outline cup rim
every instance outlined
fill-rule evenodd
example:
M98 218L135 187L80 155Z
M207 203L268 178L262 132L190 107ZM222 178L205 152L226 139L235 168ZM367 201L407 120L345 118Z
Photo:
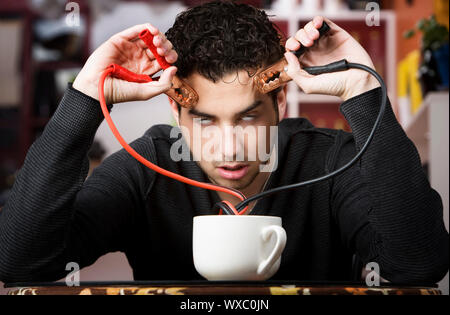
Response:
M252 218L262 218L269 219L269 218L276 219L282 219L282 217L280 216L272 216L254 215L196 215L198 216L194 216L193 219L205 217L209 217L210 218L215 217L234 218L245 218L243 217Z

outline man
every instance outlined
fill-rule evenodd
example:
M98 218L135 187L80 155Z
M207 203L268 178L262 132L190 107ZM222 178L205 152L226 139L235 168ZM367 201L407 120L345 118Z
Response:
M160 69L153 56L137 38L140 31L147 28L155 35L154 43L167 62L176 64L163 72L159 81L144 84L130 83L109 77L105 84L105 94L108 104L148 99L169 90L175 72L198 92L199 102L194 109L189 110L170 100L174 115L195 158L200 153L192 147L206 139L195 138L195 127L215 126L224 133L222 146L214 147L212 159L174 161L169 152L178 139L170 137L171 127L154 126L131 145L144 157L166 169L196 180L235 188L250 196L261 191L314 178L342 166L355 155L367 138L379 110L380 90L378 83L366 73L356 70L313 77L305 73L292 53L303 45L311 48L324 18L317 17L281 46L278 33L263 12L246 5L218 1L204 4L183 12L165 36L150 24L135 26L112 37L94 52L64 97L57 111L43 134L30 149L8 202L0 215L0 279L4 281L55 280L64 276L67 262L76 262L82 267L92 264L100 255L115 251L125 251L136 280L200 279L192 262L192 218L198 215L217 214L212 205L221 200L237 203L232 197L186 185L155 173L142 165L122 150L110 157L84 182L88 170L87 153L102 118L98 101L97 86L100 74L110 63L116 63L136 73L156 73ZM280 193L251 204L247 214L281 216L288 239L280 269L273 279L310 280L352 280L354 271L360 275L361 266L371 262L379 263L381 276L389 281L403 283L427 283L440 281L448 268L448 236L442 221L442 204L439 196L430 186L424 174L415 148L405 135L389 107L373 142L361 161L345 173L331 180L297 190ZM353 134L316 128L304 119L283 120L286 109L286 91L282 89L267 95L258 92L249 79L254 72L280 59L284 54L289 62L288 73L305 93L319 93L340 96L343 101L341 109L353 130ZM246 141L227 135L228 126L272 126L278 124L278 166L272 173L259 171L262 160L237 159L238 151L249 149ZM329 20L330 34L301 58L302 66L321 65L343 59L373 67L370 57L350 35ZM241 146L226 145L233 141L240 142ZM353 264L354 257L363 264Z

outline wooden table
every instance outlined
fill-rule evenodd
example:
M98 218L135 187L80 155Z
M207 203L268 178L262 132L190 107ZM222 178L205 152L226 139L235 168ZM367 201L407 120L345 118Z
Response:
M26 283L7 285L9 289L9 295L231 295L345 295L441 295L440 291L434 286L427 287L415 286L400 286L390 285L378 287L368 287L358 284L340 284L285 282L268 281L264 282L219 282L197 281L188 282L184 281L146 282L81 282L79 287L69 287L62 283L38 283L34 284Z

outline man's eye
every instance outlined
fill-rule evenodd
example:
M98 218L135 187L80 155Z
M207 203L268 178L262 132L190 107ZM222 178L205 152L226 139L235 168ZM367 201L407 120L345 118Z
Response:
M255 115L247 115L245 116L244 116L240 119L245 122L250 122L256 119L257 116Z
M199 124L204 125L208 125L212 123L213 121L212 119L208 118L198 118L195 120L197 120Z

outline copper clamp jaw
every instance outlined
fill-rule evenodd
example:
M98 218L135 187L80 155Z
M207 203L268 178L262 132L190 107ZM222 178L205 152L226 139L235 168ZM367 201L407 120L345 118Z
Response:
M287 74L288 67L288 63L286 59L282 58L281 60L272 65L265 69L260 71L255 75L253 79L255 85L260 92L261 93L266 94L276 89L292 80ZM319 30L319 39L317 39L315 43L324 35L330 30L329 25L324 21L322 26ZM298 50L294 54L299 58L309 49L303 46Z
M292 80L287 74L288 64L287 60L283 57L281 60L269 67L257 73L253 79L255 85L261 94L266 94L278 88L282 85Z
M175 76L172 81L172 88L164 93L167 95L183 107L190 109L194 107L198 102L199 98L198 95L193 88L192 88L185 82L181 79Z

